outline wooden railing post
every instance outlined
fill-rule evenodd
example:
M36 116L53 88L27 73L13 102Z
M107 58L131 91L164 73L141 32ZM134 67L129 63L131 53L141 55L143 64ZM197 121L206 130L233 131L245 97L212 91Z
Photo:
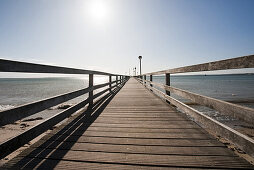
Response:
M118 76L116 74L116 85L118 85Z
M150 81L152 82L153 81L153 75L150 75ZM150 82L150 86L153 87L152 83L151 84Z
M144 85L146 85L146 75L144 75Z
M111 87L112 89L112 83L111 85L112 81L112 77L113 76L109 75L109 84L110 82L109 86L110 90L109 88L110 93L112 91Z
M93 103L93 89L90 93L89 91L89 107L92 107ZM93 87L93 84L94 80L93 82L94 75L93 74L89 74L89 87Z
M165 84L168 86L170 86L170 75L171 74L167 73L165 75ZM170 96L170 91L167 91L166 89L166 94Z

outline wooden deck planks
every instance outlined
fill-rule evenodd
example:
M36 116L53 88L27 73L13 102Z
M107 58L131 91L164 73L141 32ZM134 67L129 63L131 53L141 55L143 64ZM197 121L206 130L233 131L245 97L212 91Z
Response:
M92 169L147 169L170 168L168 169L183 168L192 169L202 168L206 169L211 168L235 169L244 168L254 168L248 162L236 155L213 137L208 134L195 123L190 120L154 95L142 86L134 79L130 79L127 83L97 118L89 122L82 119L79 120L80 124L73 124L67 125L60 130L50 134L41 140L17 157L10 161L6 167L29 168L49 169L53 168L58 169L81 169L85 168Z
M179 139L159 139L153 140L155 139L137 138L130 138L110 137L94 137L80 136L77 140L77 136L71 136L66 139L64 136L58 136L54 135L51 139L47 139L47 141L66 141L70 142L89 143L108 144L112 144L119 145L119 144L123 145L127 145L148 146L159 146L180 147L186 146L191 147L195 146L202 147L207 147L205 146L212 147L225 147L223 144L218 142L218 141L210 139L202 140Z

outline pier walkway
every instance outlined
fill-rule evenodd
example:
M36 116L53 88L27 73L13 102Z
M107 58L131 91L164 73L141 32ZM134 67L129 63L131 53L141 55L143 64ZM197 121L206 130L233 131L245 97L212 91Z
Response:
M15 167L19 169L25 168L54 169L115 169L144 169L191 168L197 169L201 168L208 169L214 169L218 168L227 169L254 168L247 161L237 156L229 149L210 135L196 123L156 96L148 89L143 86L134 78L130 78L119 92L115 92L102 102L95 103L95 106L84 113L79 113L72 117L65 123L52 131L40 140L34 144L17 157L10 161L5 165L6 169Z

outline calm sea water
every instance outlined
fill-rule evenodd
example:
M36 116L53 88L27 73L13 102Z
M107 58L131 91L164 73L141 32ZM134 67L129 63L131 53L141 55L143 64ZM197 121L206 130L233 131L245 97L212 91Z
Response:
M32 102L50 97L61 94L88 87L88 77L78 78L58 77L60 78L0 78L0 110L4 110L16 106ZM108 77L94 77L94 85L108 82ZM69 103L76 103L82 99L87 98L87 94L78 98L69 101Z
M0 78L0 110L4 110L15 106L31 102L53 96L87 87L88 85L88 80L85 76L85 78ZM175 87L183 89L200 94L224 100L231 101L254 101L254 75L210 75L206 76L202 75L193 75L191 76L171 76L171 85ZM103 83L108 82L108 77L95 77L95 84ZM154 76L153 81L163 83L165 82L164 76ZM71 103L75 103L82 99L82 97L77 99L72 100ZM179 99L184 100L176 96Z
M242 101L254 101L254 75L252 74L245 74L243 75L202 75L180 76L171 76L171 86L175 87L189 91L199 94L215 98L227 101L241 102ZM165 85L165 77L163 76L154 76L153 81L160 83L164 83ZM175 96L175 97L180 98L180 97Z

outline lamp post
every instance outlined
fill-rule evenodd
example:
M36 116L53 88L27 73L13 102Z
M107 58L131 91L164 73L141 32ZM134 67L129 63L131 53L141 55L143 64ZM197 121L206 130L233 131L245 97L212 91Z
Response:
M142 56L137 57L139 58L140 62L140 77L141 75L141 64Z

